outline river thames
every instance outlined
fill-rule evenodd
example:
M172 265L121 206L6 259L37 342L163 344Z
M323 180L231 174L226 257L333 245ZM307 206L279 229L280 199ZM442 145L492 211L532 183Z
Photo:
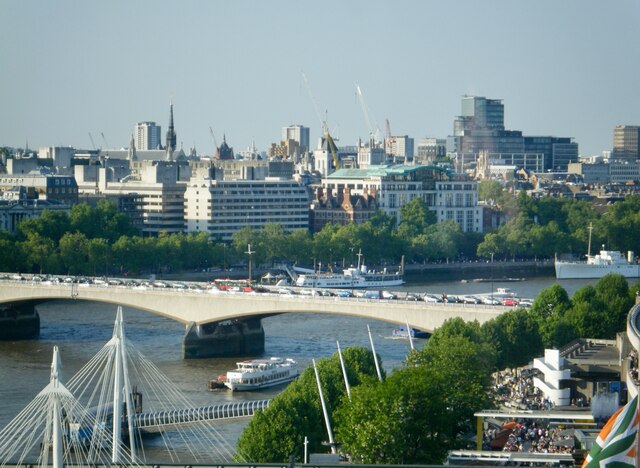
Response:
M49 381L53 345L59 346L63 367L63 379L68 379L78 370L111 338L116 309L112 304L66 300L47 303L37 306L41 319L41 334L38 340L0 342L0 393L3 403L0 407L0 428L4 426L24 408ZM381 357L383 366L388 373L401 366L409 348L408 341L389 339L396 325L353 317L342 317L325 314L284 314L262 320L265 331L265 356L289 357L298 361L301 371L311 364L311 359L318 359L331 356L336 350L336 339L342 347L357 346L370 347L366 324L371 327L376 350ZM189 400L199 406L235 401L271 398L282 388L264 390L259 392L233 393L225 391L208 392L207 382L235 367L236 358L218 358L187 360L181 359L184 325L144 311L124 308L125 331L127 338L171 380L179 386ZM562 285L570 295L585 284L595 284L598 280L557 280L553 277L537 277L517 282L504 282L463 283L459 281L437 281L417 280L395 290L406 292L461 294L487 293L500 287L509 287L523 298L534 298L540 290L556 283ZM248 420L221 423L220 428L229 443L234 445ZM422 346L425 340L417 340L418 346Z

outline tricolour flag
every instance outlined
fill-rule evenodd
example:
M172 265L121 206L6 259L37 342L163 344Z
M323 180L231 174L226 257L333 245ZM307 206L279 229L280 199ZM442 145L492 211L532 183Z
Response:
M636 445L636 438L640 417L637 404L638 396L617 411L609 420L603 428L583 464L583 468L590 468L610 466L618 468L635 467Z

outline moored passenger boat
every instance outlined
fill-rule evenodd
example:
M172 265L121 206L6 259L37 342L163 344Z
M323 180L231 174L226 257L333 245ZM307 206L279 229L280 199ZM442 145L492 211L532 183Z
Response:
M263 359L249 360L236 363L237 369L228 371L224 380L224 385L233 391L246 391L257 390L291 382L299 376L299 371L296 363L293 359L287 358L272 357L269 359Z

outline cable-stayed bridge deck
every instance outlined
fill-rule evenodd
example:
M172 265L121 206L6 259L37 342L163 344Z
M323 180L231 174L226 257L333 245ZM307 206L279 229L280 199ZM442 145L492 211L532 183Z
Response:
M140 429L149 429L158 428L161 426L173 426L198 422L230 419L251 417L258 411L264 410L270 403L270 399L258 400L229 403L194 408L138 414L134 417L136 427Z

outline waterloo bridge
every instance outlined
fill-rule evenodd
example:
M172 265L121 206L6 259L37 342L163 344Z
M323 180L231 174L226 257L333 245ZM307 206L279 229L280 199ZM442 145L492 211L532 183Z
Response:
M38 304L53 300L78 300L110 303L147 311L185 324L186 330L183 340L183 355L187 358L261 353L264 349L264 333L260 319L276 314L295 313L318 313L353 316L413 327L421 330L432 331L450 318L459 317L466 321L485 322L512 308L496 305L449 303L430 303L422 301L371 299L352 297L267 293L250 293L219 291L215 289L182 289L116 285L41 282L2 280L0 284L0 320L4 320L3 329L8 330L13 326L20 327L20 320L24 319L38 334L40 318L34 308Z

